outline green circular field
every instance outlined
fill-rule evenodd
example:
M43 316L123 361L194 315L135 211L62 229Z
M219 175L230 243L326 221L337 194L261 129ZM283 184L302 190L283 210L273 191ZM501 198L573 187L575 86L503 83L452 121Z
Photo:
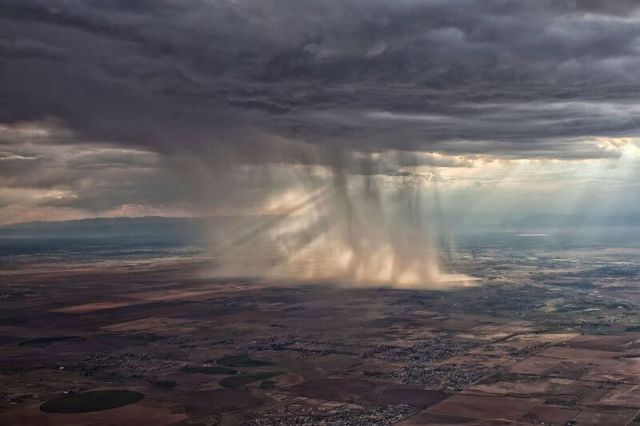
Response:
M100 391L94 391L70 394L55 398L44 403L39 407L43 411L53 413L81 413L105 410L115 408L133 403L143 399L143 394L134 391L124 390L104 390Z

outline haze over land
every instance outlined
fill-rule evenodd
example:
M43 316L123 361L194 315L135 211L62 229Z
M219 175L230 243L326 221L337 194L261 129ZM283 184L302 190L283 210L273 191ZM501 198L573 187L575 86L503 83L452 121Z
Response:
M285 264L299 251L333 250L346 278L385 276L387 281L399 280L398 266L409 280L433 280L440 272L432 242L454 228L531 220L579 215L586 221L625 218L638 214L640 149L638 143L638 11L635 2L557 1L418 1L255 1L149 0L128 2L4 0L0 3L0 141L0 223L106 216L288 215L273 227L256 226L256 231L273 239Z

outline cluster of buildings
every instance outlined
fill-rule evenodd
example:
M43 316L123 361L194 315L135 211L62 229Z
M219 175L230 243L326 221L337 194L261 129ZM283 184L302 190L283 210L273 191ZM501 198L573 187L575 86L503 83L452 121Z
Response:
M253 426L311 426L320 425L343 426L368 426L373 424L382 426L395 424L415 413L415 409L409 405L405 404L384 406L377 406L364 408L355 404L344 404L339 407L322 414L318 413L309 414L295 413L263 413L258 417L249 419L245 424Z
M248 348L251 351L291 351L303 353L327 354L338 354L357 355L363 346L355 344L349 345L340 342L326 341L322 341L291 335L283 337L273 337L256 340L251 343Z
M410 346L402 347L387 345L379 345L372 349L363 352L362 357L373 357L394 362L411 362L422 363L437 362L467 351L478 346L477 342L454 339L447 335L433 337L433 338Z
M470 365L448 364L436 365L427 365L411 364L400 369L396 374L397 378L406 384L414 384L454 391L458 391L494 373L496 371L490 368Z

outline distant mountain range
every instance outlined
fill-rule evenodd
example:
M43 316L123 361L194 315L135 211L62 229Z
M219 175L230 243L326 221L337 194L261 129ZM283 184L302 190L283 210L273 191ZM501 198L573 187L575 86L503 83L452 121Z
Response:
M182 234L192 234L199 219L149 216L142 217L97 218L65 221L39 222L32 222L0 226L0 237L53 237L57 238L64 237L74 238L91 237L100 237L122 235L133 235L156 234L166 235L175 233Z
M23 223L0 226L0 237L33 237L44 238L51 237L84 238L145 235L177 235L191 237L198 234L206 225L226 227L233 226L249 226L269 218L269 216L224 216L204 218L146 216L142 217L95 218L79 220ZM640 215L608 216L586 217L579 215L553 215L535 214L525 216L508 218L497 222L480 218L474 222L467 222L462 226L456 226L455 219L449 222L448 231L462 234L491 231L510 232L576 231L593 228L611 228L640 227Z

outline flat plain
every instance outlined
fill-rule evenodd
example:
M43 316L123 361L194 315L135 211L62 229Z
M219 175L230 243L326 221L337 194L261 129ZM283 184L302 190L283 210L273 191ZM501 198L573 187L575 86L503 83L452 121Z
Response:
M0 296L0 424L15 425L163 425L276 425L299 424L388 425L457 424L480 425L527 424L583 425L590 424L640 424L640 296L636 250L585 251L557 252L535 257L493 252L461 255L455 269L478 278L472 286L453 286L449 289L402 289L368 286L353 287L322 282L298 283L274 280L208 278L205 274L207 260L196 257L127 261L68 263L32 263L27 267L6 268ZM141 394L143 398L118 407L99 411L68 413L44 412L41 405L65 396L82 397L87 391L124 390Z

